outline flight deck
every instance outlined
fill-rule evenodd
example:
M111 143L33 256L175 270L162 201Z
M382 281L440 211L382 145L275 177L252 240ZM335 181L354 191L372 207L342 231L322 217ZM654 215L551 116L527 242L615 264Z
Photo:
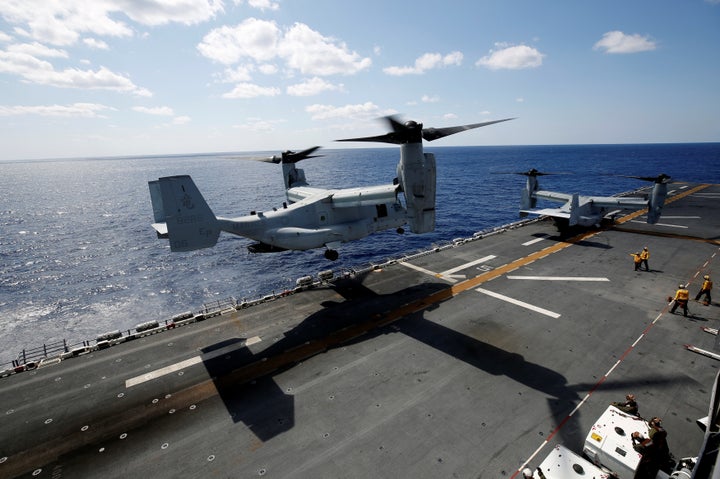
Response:
M96 348L46 366L0 378L0 477L77 478L152 477L515 478L523 467L537 467L557 444L580 455L587 432L609 404L633 392L643 417L661 416L671 451L676 457L697 455L704 437L695 420L707 415L720 352L714 329L720 322L720 303L689 302L690 315L670 314L668 299L683 282L694 299L704 274L713 274L720 246L720 185L672 183L660 222L650 225L641 220L642 211L618 216L615 226L561 238L550 220L531 221L346 276L316 283L287 295L153 334L148 333L103 349ZM634 271L631 254L648 246L650 271Z

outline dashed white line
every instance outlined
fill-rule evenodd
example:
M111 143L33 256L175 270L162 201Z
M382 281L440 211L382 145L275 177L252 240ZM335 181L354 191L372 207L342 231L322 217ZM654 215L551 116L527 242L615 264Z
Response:
M529 246L533 244L537 243L546 239L547 238L547 234L546 236L539 237L521 244L524 246Z

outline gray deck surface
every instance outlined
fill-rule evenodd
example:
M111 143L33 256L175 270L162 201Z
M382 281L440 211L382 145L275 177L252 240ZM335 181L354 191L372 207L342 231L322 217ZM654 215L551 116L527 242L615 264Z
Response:
M71 359L52 366L0 379L0 477L81 478L149 477L398 478L512 478L523 465L537 466L557 442L580 454L589 428L610 402L634 392L644 417L662 416L671 451L678 457L696 454L704 438L694 420L707 415L709 398L719 361L685 350L685 343L717 353L716 337L700 329L720 325L720 291L715 287L715 304L690 303L691 316L670 315L667 300L679 283L690 283L691 298L698 292L702 276L717 266L720 234L720 185L675 185L658 226L630 220L580 239L561 240L550 221L538 222L346 280ZM634 271L630 254L648 245L651 271Z

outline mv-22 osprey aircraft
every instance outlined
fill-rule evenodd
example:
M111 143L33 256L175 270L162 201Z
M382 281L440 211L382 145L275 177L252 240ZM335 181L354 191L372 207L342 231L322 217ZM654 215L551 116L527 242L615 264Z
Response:
M560 231L567 231L574 227L598 227L604 219L624 209L639 210L647 208L647 223L654 224L659 220L667 194L667 184L672 178L664 174L655 177L623 176L623 177L655 182L652 191L647 198L586 196L577 194L570 194L540 190L537 177L553 174L540 172L534 168L526 172L515 172L527 177L526 186L522 193L521 199L520 216L525 218L528 214L543 215L552 217ZM560 208L536 208L538 198L563 203Z
M325 257L334 261L339 257L336 249L341 243L359 239L381 230L395 228L402 234L407 223L413 233L433 232L435 225L436 167L434 154L423 152L422 140L431 141L460 132L505 121L512 118L444 128L423 128L422 124L411 121L401 123L395 116L385 117L393 130L385 135L348 139L338 141L382 142L400 145L400 158L397 168L397 177L392 184L344 189L322 189L309 186L303 170L296 167L297 162L309 158L320 147L314 147L297 153L289 151L263 160L272 163L281 164L286 191L287 203L271 211L254 213L236 218L216 217L189 175L164 177L148 182L155 222L152 226L160 238L169 238L171 251L188 251L215 246L221 231L249 238L257 242L247 246L250 252L259 253L326 248ZM405 206L399 199L400 192L405 196Z

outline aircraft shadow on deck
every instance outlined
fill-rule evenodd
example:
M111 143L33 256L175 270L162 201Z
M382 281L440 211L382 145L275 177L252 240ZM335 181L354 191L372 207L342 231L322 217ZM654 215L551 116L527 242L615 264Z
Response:
M283 391L271 377L279 372L294 367L300 360L290 358L271 371L253 377L237 372L265 362L264 358L274 358L311 342L323 342L345 328L372 322L367 319L449 288L446 283L425 283L385 295L378 294L356 281L337 281L332 288L345 299L341 302L329 301L322 303L324 309L310 316L269 347L255 354L243 346L228 355L205 361L205 366L213 379L220 396L235 423L242 422L263 442L295 427L294 397L291 391ZM404 317L388 325L372 326L359 336L345 339L330 340L312 355L335 348L365 341L381 335L399 332L489 374L506 377L547 396L547 402L554 424L549 433L559 425L581 400L581 395L594 388L594 384L569 385L561 373L528 361L520 354L504 350L425 318L424 313L440 306L436 302L417 312ZM570 444L583 444L586 432L579 429L579 421L575 420L565 425L558 433L562 442ZM631 383L605 381L602 389L619 389L623 393L639 385L637 381ZM208 353L245 340L236 338L207 347L203 352ZM641 383L676 383L684 378L644 378Z

